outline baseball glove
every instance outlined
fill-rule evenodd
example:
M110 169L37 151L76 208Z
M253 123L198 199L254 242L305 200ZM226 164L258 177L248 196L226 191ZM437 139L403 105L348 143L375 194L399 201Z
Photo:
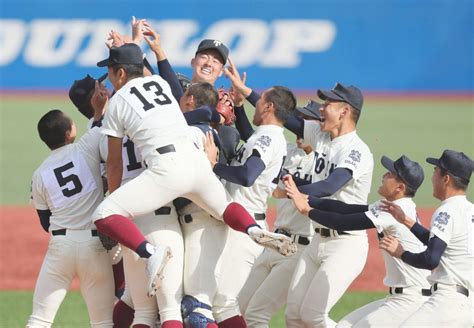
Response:
M222 89L218 89L219 100L216 106L216 109L219 114L223 116L225 125L231 125L233 124L235 120L234 105L232 100L229 94Z
M104 248L108 251L109 251L113 248L118 244L118 242L111 238L99 232L98 231L98 235L101 242Z

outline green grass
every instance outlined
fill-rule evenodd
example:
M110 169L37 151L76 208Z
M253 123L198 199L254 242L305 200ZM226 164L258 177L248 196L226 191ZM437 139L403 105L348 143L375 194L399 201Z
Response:
M2 291L0 294L0 327L16 328L17 327L24 327L31 313L32 305L32 292L19 292ZM79 292L69 292L61 306L56 317L53 327L60 328L72 328L89 327L89 320L85 304ZM384 293L349 292L345 294L341 299L334 307L330 313L330 317L337 321L353 310L361 306L384 296ZM283 309L274 315L270 323L270 328L276 328L285 327L284 320L284 311Z
M457 101L429 99L403 100L397 99L393 100L367 99L358 127L358 133L369 146L374 154L375 166L370 201L378 199L377 190L384 170L379 163L382 154L397 159L402 153L420 162L425 170L425 181L415 199L419 206L434 206L439 203L431 195L431 184L430 179L433 167L423 161L429 156L440 156L445 148L461 150L474 157L474 107L472 101L462 100ZM48 150L37 135L36 126L38 119L50 109L57 108L64 110L76 121L79 135L85 130L86 121L73 106L67 97L53 97L49 99L44 97L22 98L0 97L0 204L27 204L29 197L31 176L34 170L48 154ZM468 198L473 199L474 192L471 186ZM299 104L304 105L307 99L299 98ZM293 142L294 136L287 132L288 139ZM252 116L252 109L248 114Z

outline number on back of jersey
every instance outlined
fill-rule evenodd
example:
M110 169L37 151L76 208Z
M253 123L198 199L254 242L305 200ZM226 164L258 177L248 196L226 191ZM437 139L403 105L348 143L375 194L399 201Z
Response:
M54 207L59 208L83 196L96 189L97 185L85 159L82 154L78 153L72 155L70 158L61 163L57 163L54 165L46 168L41 171L41 176L45 187L52 203Z
M156 81L151 80L147 82L142 85L136 85L130 88L130 92L131 96L127 97L126 99L141 118L145 117L147 113L151 110L167 105L172 104L172 101L170 97L164 93L162 86Z

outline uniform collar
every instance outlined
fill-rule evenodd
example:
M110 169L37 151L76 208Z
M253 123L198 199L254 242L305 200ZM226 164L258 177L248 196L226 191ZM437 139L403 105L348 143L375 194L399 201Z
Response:
M416 206L413 200L413 198L409 197L403 197L393 201L394 203L399 205L402 206Z
M357 134L355 130L338 137L337 137L331 140L333 144L347 142L347 140L353 139Z
M447 203L454 202L461 200L467 200L466 195L455 195L457 196L453 196L448 198L443 201L442 201L441 205L443 205Z
M271 124L264 124L266 125L261 125L257 127L256 127L255 131L272 131L283 132L284 130L284 128L277 125Z

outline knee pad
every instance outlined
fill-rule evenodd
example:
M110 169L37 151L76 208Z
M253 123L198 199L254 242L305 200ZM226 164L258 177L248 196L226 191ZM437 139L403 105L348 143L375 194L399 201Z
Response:
M209 323L216 323L212 317L212 311L211 306L202 302L190 295L185 295L182 300L181 305L181 311L183 319L183 324L184 328L207 328Z

